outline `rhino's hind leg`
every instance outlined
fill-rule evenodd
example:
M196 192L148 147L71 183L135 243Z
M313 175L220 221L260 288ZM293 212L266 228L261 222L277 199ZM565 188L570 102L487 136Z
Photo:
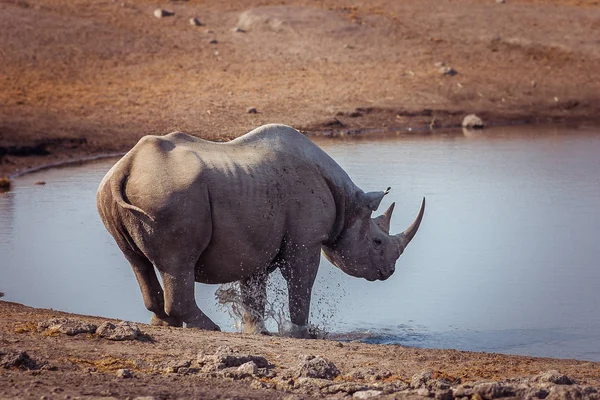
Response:
M164 299L165 303L165 310L168 316L172 318L181 318L185 323L187 328L197 328L207 330L215 330L220 331L220 328L207 316L200 310L196 303L194 295L194 288L195 282L194 277L194 268L192 264L188 268L182 267L178 268L173 272L169 271L161 272L165 293Z
M262 271L247 279L240 281L241 296L244 310L243 319L242 317L243 332L250 334L269 334L264 324L264 318L266 299L267 295L266 291L268 274L267 271Z
M170 317L166 314L164 307L164 294L155 272L154 267L150 261L144 256L128 250L125 254L131 265L141 290L145 306L150 311L154 313L151 320L151 325L168 326L182 327L183 323L182 318Z

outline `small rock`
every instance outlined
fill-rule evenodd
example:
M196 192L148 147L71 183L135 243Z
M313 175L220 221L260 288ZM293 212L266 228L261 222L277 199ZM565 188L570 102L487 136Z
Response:
M250 107L246 109L246 112L249 114L257 114L257 109L254 107Z
M535 378L534 376L533 381L541 383L551 383L559 385L571 385L575 383L572 379L556 370L551 370L540 373Z
M475 129L481 129L485 126L484 125L483 121L477 115L473 114L468 114L470 115L465 116L462 122L462 127L466 128Z
M344 392L350 394L352 394L356 392L368 390L369 388L368 386L363 384L352 382L346 382L330 385L322 389L321 392L324 394L335 394L340 392Z
M239 366L236 371L239 374L243 376L252 375L256 375L258 372L258 367L255 362L251 361L249 361Z
M139 336L140 332L138 326L130 322L125 321L121 322L116 325L110 322L111 321L106 321L97 327L96 333L101 337L105 338L109 340L121 341L126 340L135 340Z
M8 369L9 368L18 368L24 370L28 370L35 369L37 366L35 360L31 359L28 354L24 351L17 350L19 351L12 351L6 352L0 351L0 367Z
M71 336L83 333L96 333L96 325L81 320L66 318L52 318L52 319L38 323L38 329L42 331L46 330L52 333L62 333Z
M439 390L435 392L434 397L437 400L451 400L454 398L453 393L451 389L447 389L445 390Z
M457 74L457 72L454 68L447 66L443 66L438 69L438 70L442 75L453 76Z
M245 30L241 28L236 26L237 27L235 27L231 30L236 33L243 33L247 32Z
M410 386L413 388L419 388L427 386L427 384L433 377L433 371L428 369L426 369L412 376Z
M210 39L208 43L211 44L216 44L219 42L215 39Z
M327 379L315 378L301 377L294 380L293 387L296 389L311 391L316 388L322 391L326 391L328 387L332 386L333 382Z
M295 375L298 377L317 378L322 379L333 379L338 376L340 372L333 362L331 362L320 356L305 355L301 355L297 366Z
M4 293L2 292L0 292L0 298L3 297L4 297Z
M238 367L251 361L259 368L267 368L269 365L267 359L261 356L247 355L241 355L235 354L233 350L226 346L219 347L214 355L207 355L199 354L197 358L198 363L204 372L218 371L227 368Z
M36 180L35 185L44 185L47 183L44 181L37 181Z
M568 386L558 385L552 387L549 392L547 399L558 400L584 399L589 398L598 398L595 396L584 396L580 387L575 386Z
M127 369L119 369L116 374L117 376L117 377L125 379L128 378L132 378L133 376L133 374L131 370Z
M430 396L430 391L426 388L420 388L416 390L416 394L419 396L426 398Z
M193 17L189 19L189 24L195 26L201 26L202 24L198 18L194 17Z
M434 65L435 67L439 69L440 68L444 67L446 64L444 62L438 61L440 62L436 62Z
M472 390L474 394L479 396L484 399L492 399L504 397L515 397L515 390L511 385L504 384L497 382L480 382L474 384Z
M189 368L191 364L191 361L187 360L174 360L176 361L171 361L161 366L162 371L168 373L177 373L184 369Z
M496 3L502 4L506 3L506 0L496 0Z
M154 10L153 15L157 18L161 18L171 16L175 15L174 14L174 12L158 8Z
M353 394L352 397L358 399L367 399L376 397L381 395L382 393L381 391L375 390L364 390L362 391L358 391Z

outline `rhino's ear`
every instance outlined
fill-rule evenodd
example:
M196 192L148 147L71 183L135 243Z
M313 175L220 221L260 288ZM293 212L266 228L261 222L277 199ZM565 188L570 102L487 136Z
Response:
M365 207L372 211L376 211L378 208L384 196L389 193L391 188L389 186L385 191L373 192L361 193L359 200L361 206Z

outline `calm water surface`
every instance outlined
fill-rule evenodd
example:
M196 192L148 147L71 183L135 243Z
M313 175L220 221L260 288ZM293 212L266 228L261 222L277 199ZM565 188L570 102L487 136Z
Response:
M596 129L491 129L475 136L458 133L433 136L316 140L365 191L393 188L382 204L382 212L392 200L397 202L391 231L402 231L415 218L422 196L427 197L427 208L421 229L397 264L396 273L385 282L370 282L346 276L323 259L314 292L311 319L343 339L362 339L370 342L584 359L600 361L600 132ZM38 307L145 322L149 321L133 272L100 221L95 208L95 190L114 159L79 166L44 171L17 179L11 192L0 195L0 291L6 292L5 300ZM215 305L215 285L196 285L197 303L223 328L233 330L233 321ZM44 186L34 185L40 180L47 182Z

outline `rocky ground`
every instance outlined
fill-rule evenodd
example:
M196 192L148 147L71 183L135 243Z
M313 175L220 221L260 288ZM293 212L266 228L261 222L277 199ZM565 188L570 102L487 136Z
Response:
M465 114L476 112L488 123L516 123L540 121L598 121L600 84L599 1L590 0L410 0L404 1L316 0L228 0L209 2L194 0L0 0L0 177L41 165L127 150L144 134L161 134L178 129L210 139L228 140L266 122L286 123L308 132L353 132L377 129L435 128L458 125Z
M181 328L156 327L27 307L14 303L0 301L0 398L74 399L79 398L129 398L133 399L200 398L306 399L323 397L397 399L423 398L452 399L456 398L487 399L504 398L557 399L600 398L600 363L444 350L415 349L394 345L371 345L355 342L286 339L278 337L201 331Z

